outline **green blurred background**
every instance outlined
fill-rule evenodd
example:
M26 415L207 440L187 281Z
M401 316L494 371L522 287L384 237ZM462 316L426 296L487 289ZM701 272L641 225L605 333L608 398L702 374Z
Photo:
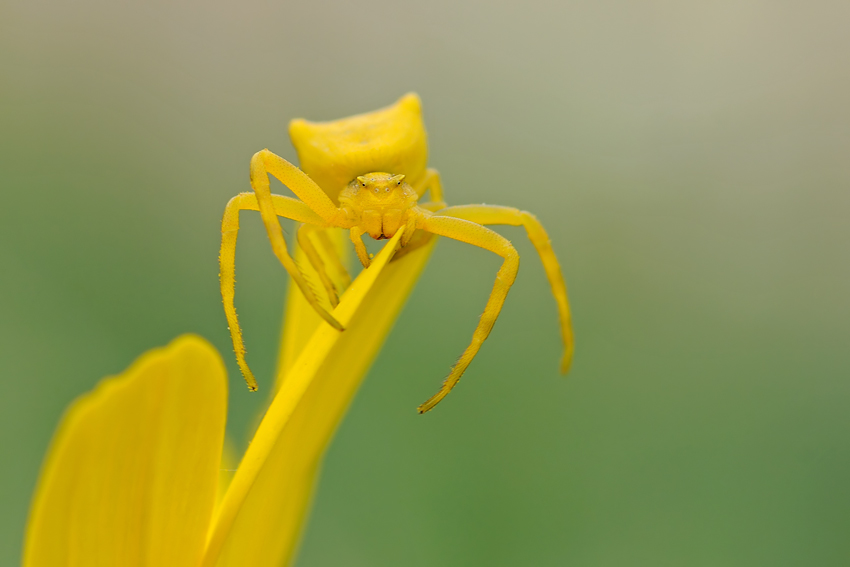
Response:
M0 7L0 370L0 566L17 564L30 496L46 446L65 405L106 375L120 371L145 350L190 330L209 338L226 357L231 377L231 434L242 442L264 397L249 394L233 362L216 280L220 215L229 196L248 189L248 158L264 146L294 160L286 129L290 118L332 119L385 106L410 89L422 95L433 165L441 170L449 203L500 203L535 211L549 230L570 287L577 337L577 360L568 379L556 374L560 353L555 307L538 260L521 230L504 229L523 255L522 270L495 330L460 385L433 413L418 417L414 408L434 392L474 329L500 262L486 252L443 239L330 449L297 565L772 566L850 564L850 298L850 33L850 4L843 2L526 2L206 2L6 1ZM255 371L269 388L286 281L255 216L244 213L238 256L237 298Z

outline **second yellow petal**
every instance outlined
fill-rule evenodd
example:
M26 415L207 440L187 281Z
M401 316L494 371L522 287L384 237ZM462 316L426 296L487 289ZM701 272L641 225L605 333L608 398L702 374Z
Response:
M74 401L61 422L44 465L31 510L25 546L24 567L59 566L181 566L198 564L214 503L226 415L226 375L219 354L202 338L184 335L165 348L147 352L123 374L103 381L94 391Z

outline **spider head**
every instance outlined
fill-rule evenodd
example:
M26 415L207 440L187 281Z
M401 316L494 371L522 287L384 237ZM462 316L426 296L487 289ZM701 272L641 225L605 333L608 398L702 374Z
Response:
M390 198L401 186L405 176L401 174L395 175L377 172L359 176L351 183L357 187L358 192L367 192L372 194L374 199L381 200Z
M393 174L381 172L374 172L356 177L349 185L348 190L344 192L346 196L355 201L360 207L375 206L381 209L408 209L416 203L418 196L410 185L404 181L405 176L401 174Z

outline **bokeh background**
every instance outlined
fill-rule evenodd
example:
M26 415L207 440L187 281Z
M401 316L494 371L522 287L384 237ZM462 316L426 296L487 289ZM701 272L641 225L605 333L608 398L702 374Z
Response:
M122 370L140 353L190 330L209 338L228 359L231 385L230 434L241 445L264 398L247 393L233 361L216 281L220 215L229 196L247 189L248 158L263 146L295 160L286 132L290 118L332 119L381 107L412 89L422 96L433 165L441 170L449 203L500 203L535 211L548 228L568 280L575 317L578 356L569 378L556 374L560 353L555 309L540 264L521 230L505 229L524 257L520 276L496 328L461 384L434 412L420 417L413 410L437 388L474 328L500 262L481 250L443 239L330 449L297 565L773 566L850 564L850 251L850 3L836 1L568 2L147 2L5 0L0 15L0 565L18 563L28 504L44 451L64 407L104 376ZM286 280L255 217L245 213L237 260L237 299L253 363L261 381L270 386Z

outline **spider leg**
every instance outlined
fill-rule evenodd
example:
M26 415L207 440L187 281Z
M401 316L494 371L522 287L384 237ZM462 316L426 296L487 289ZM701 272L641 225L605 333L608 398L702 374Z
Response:
M437 212L446 207L446 203L440 202L428 201L428 202L417 204L421 208L427 210L433 213Z
M354 245L357 256L364 268L368 268L371 262L368 252L362 239L362 235L366 232L358 227L352 227L350 230L350 236L351 240Z
M441 209L447 206L444 201L440 174L436 169L428 168L423 178L416 183L413 188L420 197L427 191L430 190L430 202L419 206L431 210L431 207L425 205L430 205L435 207L433 210Z
M391 261L395 261L409 253L414 251L428 244L435 235L422 230L416 230L416 222L422 213L418 214L414 213L409 218L406 224L405 232L402 238L401 246L397 251ZM442 207L440 203L428 203L418 206L419 208L428 211L436 210ZM433 210L430 206L434 206Z
M341 291L347 289L351 282L351 277L345 264L339 254L335 245L331 239L327 230L316 231L319 241L326 251L332 265L336 272L337 279L335 280L338 287Z
M342 214L323 190L303 171L283 158L265 149L254 155L251 160L251 183L254 191L258 193L258 198L262 212L265 200L265 195L270 193L267 174L272 175L285 185L303 202L329 225L338 226Z
M313 267L316 271L321 282L326 292L331 305L334 308L338 305L339 301L338 293L328 274L323 261L311 239L311 234L324 233L323 228L310 224L304 224L297 230L297 239L299 244ZM336 252L330 249L331 255L341 267L342 267Z
M566 286L560 267L545 229L533 214L515 208L491 205L464 205L448 207L439 211L439 215L463 219L484 225L502 225L523 226L531 242L540 256L545 272L558 308L564 352L560 367L561 373L567 373L572 362L574 350L574 338L571 325L571 318Z
M427 412L443 399L457 383L489 334L501 310L508 292L516 277L519 265L519 255L509 241L497 233L481 225L467 220L436 215L430 216L423 215L417 223L417 228L442 236L448 237L486 249L502 256L504 260L497 274L492 291L473 335L472 340L445 380L440 390L418 408L419 413Z
M405 246L398 249L390 262L394 262L408 254L428 244L434 237L434 235L428 232L421 230L416 230L413 234L411 238Z
M239 225L239 212L243 210L261 210L256 195L251 193L240 193L231 199L226 207L222 222L222 240L220 252L220 285L224 308L238 364L249 387L253 391L257 390L257 383L245 359L245 347L234 304L235 286L235 254ZM273 194L270 198L273 214L305 223L325 224L323 220L307 205L295 199ZM316 300L311 293L305 293L305 298ZM295 273L301 279L301 273L296 269ZM307 286L302 277L303 289Z
M447 206L443 199L442 187L440 175L436 169L428 168L423 178L413 186L420 198L426 191L430 190L430 201L418 204L419 208L434 213L443 209ZM390 261L395 261L419 248L428 244L432 238L432 234L420 230L415 231L413 226L408 226L404 235L402 245Z
M307 300L324 320L338 330L343 330L342 325L326 310L321 306L288 252L281 228L272 203L268 174L272 174L291 189L322 221L322 225L335 225L339 217L339 211L319 186L298 168L267 150L262 150L252 157L250 167L250 181L255 193L260 213L275 255L301 290Z

